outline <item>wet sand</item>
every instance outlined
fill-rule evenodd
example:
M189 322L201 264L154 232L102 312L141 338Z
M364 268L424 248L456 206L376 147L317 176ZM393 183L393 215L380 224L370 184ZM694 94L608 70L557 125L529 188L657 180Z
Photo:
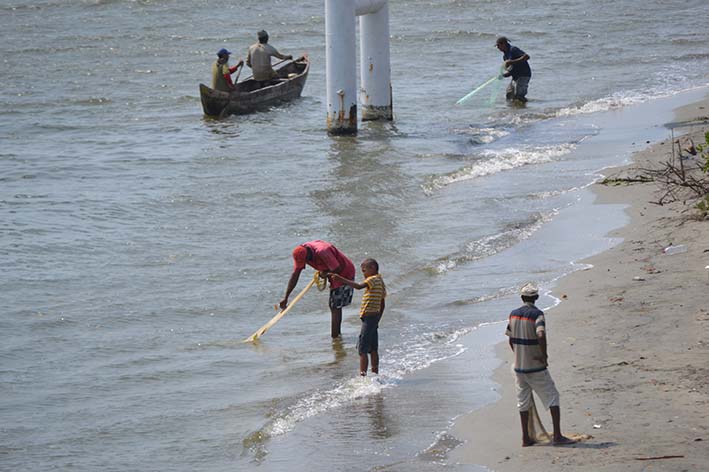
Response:
M681 203L661 206L650 203L660 197L655 183L593 186L599 203L628 204L629 225L609 234L624 241L607 251L582 262L594 266L563 278L552 293L562 302L546 312L549 335L549 368L561 395L562 432L589 437L574 446L556 447L544 445L523 448L510 364L512 357L506 342L495 348L503 363L494 373L501 399L495 403L458 419L452 432L465 443L451 452L450 463L479 464L496 471L553 471L557 470L632 471L651 470L692 471L707 470L709 459L709 302L709 221L689 218L696 211ZM637 169L668 160L672 153L669 138L634 155L634 164L605 172L608 177L634 177ZM676 110L678 123L709 119L709 96L701 101ZM695 143L703 142L707 123L675 128L675 137L684 134L693 137ZM662 250L671 244L686 246L686 252L669 255ZM539 411L543 423L551 431L549 411Z

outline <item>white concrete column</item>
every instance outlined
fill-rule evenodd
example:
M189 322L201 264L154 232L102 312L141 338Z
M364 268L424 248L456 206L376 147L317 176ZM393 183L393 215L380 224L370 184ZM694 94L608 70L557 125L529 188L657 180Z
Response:
M393 106L392 99L389 36L389 14L388 3L384 0L377 11L360 16L360 53L361 87L360 102L362 106L362 120L393 120Z
M355 4L353 0L325 0L326 35L326 77L327 99L327 126L329 134L356 134L357 130L356 64L355 17Z
M376 12L379 10L386 4L388 0L354 0L355 4L355 15L360 16Z

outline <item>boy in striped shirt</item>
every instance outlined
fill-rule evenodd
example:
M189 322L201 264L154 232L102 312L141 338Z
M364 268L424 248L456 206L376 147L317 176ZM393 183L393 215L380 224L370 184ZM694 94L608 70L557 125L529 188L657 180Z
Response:
M514 370L517 395L517 404L520 414L522 430L522 446L526 447L535 444L535 439L530 437L528 427L529 413L532 403L532 392L537 393L545 408L550 410L553 422L553 445L560 445L572 444L576 442L562 435L560 425L559 393L547 369L547 343L544 313L535 306L535 302L538 298L538 288L529 282L521 288L520 293L524 305L510 312L506 334L509 338L509 344L515 356L513 368Z
M362 326L358 341L358 350L360 358L360 376L366 376L368 367L368 353L371 358L371 372L378 375L379 360L378 351L378 324L385 308L386 288L376 260L369 258L361 263L361 269L365 279L362 284L344 278L337 274L331 273L332 277L356 289L365 289L360 310L360 318L362 322Z

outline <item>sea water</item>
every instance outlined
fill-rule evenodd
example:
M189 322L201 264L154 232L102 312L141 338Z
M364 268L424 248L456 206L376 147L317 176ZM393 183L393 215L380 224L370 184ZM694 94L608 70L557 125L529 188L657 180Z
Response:
M709 35L696 21L709 13L706 2L573 1L540 2L390 2L394 123L362 123L357 138L328 138L325 128L324 6L322 2L268 1L9 1L0 6L2 65L0 83L0 470L148 471L415 470L456 469L445 453L459 443L447 430L454 418L498 398L489 375L497 364L491 346L502 338L504 316L517 304L516 286L533 279L547 292L580 259L615 243L604 234L625 222L622 206L594 206L589 184L651 142L667 139L672 107L703 97L708 83ZM344 313L342 341L330 341L327 295L313 290L256 345L239 342L272 317L292 269L291 248L310 239L331 240L357 263L368 256L378 259L388 290L387 310L380 326L381 372L377 383L357 378L358 294ZM207 83L217 49L230 48L235 63L262 28L269 31L272 44L286 54L309 53L313 66L301 99L257 114L214 121L202 117L197 84ZM504 34L531 56L533 75L526 107L509 106L499 94L481 93L461 107L453 103L500 70L495 37ZM544 295L541 305L552 306L554 299ZM312 274L304 271L297 291Z

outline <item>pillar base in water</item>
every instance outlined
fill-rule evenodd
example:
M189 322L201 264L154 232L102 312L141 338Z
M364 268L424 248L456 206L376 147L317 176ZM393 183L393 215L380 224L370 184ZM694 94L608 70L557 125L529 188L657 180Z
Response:
M386 121L393 121L393 106L376 106L362 105L362 121L375 121L379 120Z
M357 105L351 105L348 116L347 117L343 111L337 116L332 116L329 112L327 118L327 124L328 134L333 135L357 135Z
M357 128L329 128L328 131L328 135L333 136L356 136L358 132Z

